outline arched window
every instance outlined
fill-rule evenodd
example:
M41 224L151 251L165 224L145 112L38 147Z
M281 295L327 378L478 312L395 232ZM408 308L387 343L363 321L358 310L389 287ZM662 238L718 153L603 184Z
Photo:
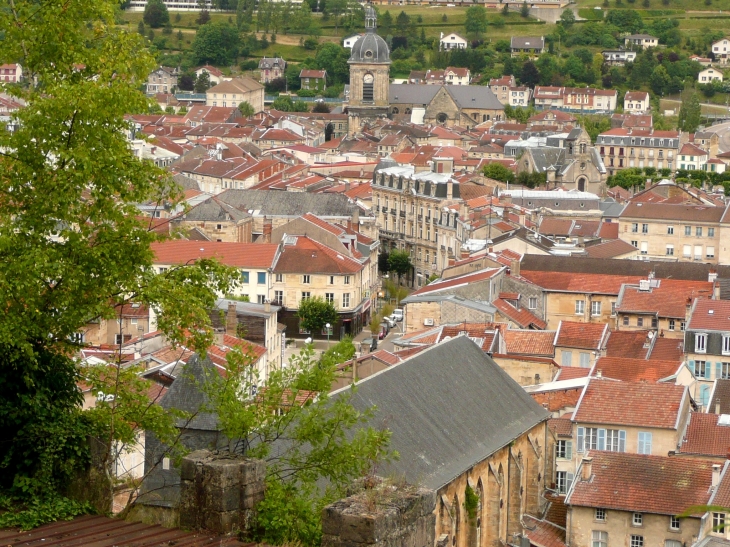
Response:
M482 121L484 122L487 121L487 117L488 119L487 115L483 115L482 117Z
M411 114L411 110L410 108L406 108L404 112L407 115Z
M577 183L578 190L582 192L585 191L586 183L586 179L583 177L582 177L578 179L578 185ZM583 206L583 204L580 205Z
M445 123L448 119L448 115L444 113L439 113L437 116L437 121L440 123Z
M586 153L586 145L585 143L581 143L580 146L580 153L582 154Z
M393 107L392 112L394 114L399 114L399 109L397 107Z

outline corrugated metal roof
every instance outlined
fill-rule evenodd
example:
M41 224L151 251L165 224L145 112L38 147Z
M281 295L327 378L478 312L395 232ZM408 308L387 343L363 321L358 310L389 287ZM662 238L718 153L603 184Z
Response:
M232 546L249 547L257 544L244 543L235 538L215 536L211 534L196 532L185 532L178 529L165 528L161 526L126 522L122 520L99 516L82 516L69 521L54 522L29 531L22 532L8 529L0 531L0 542L3 546L44 547L112 547L116 546L157 547L175 545L175 547L219 547Z

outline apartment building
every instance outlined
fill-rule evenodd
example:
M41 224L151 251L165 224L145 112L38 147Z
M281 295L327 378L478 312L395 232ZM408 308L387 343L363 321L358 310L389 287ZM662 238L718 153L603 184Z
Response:
M147 94L168 93L172 93L177 88L179 72L177 68L161 66L149 74L146 86Z
M499 78L491 78L488 85L501 104L508 104L509 100L509 89L516 86L516 82L513 75L506 75Z
M617 91L591 88L577 88L542 86L536 86L534 92L535 108L540 109L556 109L586 113L613 112L617 104Z
M673 171L677 168L676 159L680 149L680 145L686 137L675 131L661 131L650 129L615 128L598 135L595 146L597 147L610 176L620 169L635 167L641 168L648 167L659 169L667 168Z
M701 261L716 264L720 263L720 233L721 223L727 208L685 204L629 202L619 216L619 238L635 246L639 251L642 258L648 260L665 260L685 262Z
M206 106L238 107L241 102L248 102L253 108L254 112L262 112L264 105L264 86L258 82L249 77L239 77L227 81L223 81L217 85L206 90Z

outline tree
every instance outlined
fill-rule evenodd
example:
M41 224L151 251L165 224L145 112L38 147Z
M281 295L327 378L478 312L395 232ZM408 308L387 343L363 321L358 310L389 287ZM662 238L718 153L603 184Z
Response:
M79 349L79 334L91 321L115 321L122 307L136 301L157 311L159 329L174 343L181 343L185 332L192 334L191 347L207 348L213 339L208 309L214 305L218 291L225 294L233 284L234 272L208 260L156 274L151 243L162 238L139 219L138 203L148 202L177 204L179 193L166 172L132 154L127 137L130 127L125 118L130 112L145 112L148 100L139 90L156 64L139 34L126 32L114 24L117 3L112 0L37 3L33 0L14 0L14 9L0 14L4 38L0 53L1 62L21 62L29 85L5 90L30 106L12 114L16 131L0 131L0 193L4 196L0 216L0 299L4 303L0 321L0 381L4 387L0 402L0 458L0 487L14 498L13 506L53 504L48 511L38 509L35 516L45 520L59 517L58 502L73 473L89 470L89 435L99 440L103 462L99 470L107 486L114 486L109 470L114 459L112 448L125 432L116 428L126 384L120 362L106 369L118 379L105 393L109 399L109 420L94 420L81 409L76 383L81 379L75 363L68 357ZM108 488L106 503L98 509L109 511L112 491ZM96 489L86 482L83 494Z
M403 11L396 17L395 25L395 29L399 36L403 36L407 35L411 21L409 16Z
M318 69L326 70L330 85L334 85L342 83L349 83L349 67L348 62L350 53L349 50L337 44L331 42L327 42L320 47L315 57L315 64Z
M200 10L198 17L196 21L198 25L204 25L210 22L210 14L205 0L198 0L197 4Z
M397 274L400 282L401 276L408 274L412 270L412 265L409 252L405 250L394 250L390 252L388 258L389 270L394 272Z
M234 62L237 55L240 43L238 30L235 26L225 22L214 22L203 25L199 28L192 44L192 48L195 59L198 64L203 64L208 63L216 65L228 65Z
M201 94L206 92L211 86L209 75L208 71L204 71L195 79L194 88L195 93Z
M514 182L515 178L515 174L511 170L499 163L493 162L484 167L483 172L486 177L499 181L509 183Z
M243 101L238 105L238 109L241 113L243 117L248 118L254 115L255 111L252 105L248 101Z
M152 28L159 28L169 23L170 19L168 9L162 0L148 0L144 10L143 17L144 23Z
M566 28L571 28L575 22L576 18L574 12L570 8L566 8L561 14L560 19L560 23Z
M393 24L393 20L392 16L388 10L386 10L379 19L378 21L381 32L385 35L389 34L391 32Z
M293 102L290 96L286 95L281 95L275 99L271 105L272 109L284 112L290 112L294 109Z
M692 88L687 86L683 92L681 98L681 103L678 118L678 129L691 133L696 131L700 124L701 120L701 107L698 93Z
M466 13L465 28L467 33L475 35L477 39L487 30L487 16L486 9L482 6L474 5L469 7Z
M311 333L316 334L322 331L327 323L334 325L338 319L337 311L332 303L324 300L320 296L301 300L297 315L300 319L300 327L305 330Z
M540 79L540 74L534 62L530 61L525 62L520 73L520 79L523 84L528 86L533 87L538 84Z
M520 9L520 14L523 18L527 18L529 15L529 7L527 3L525 2L524 1Z
M657 95L664 95L667 91L671 81L671 79L666 69L663 65L658 65L651 74L650 81L650 85L653 92Z
M316 103L312 110L312 112L317 113L330 113L330 107L323 101Z
M137 31L141 36L144 36L146 31L144 22L141 19L138 24Z

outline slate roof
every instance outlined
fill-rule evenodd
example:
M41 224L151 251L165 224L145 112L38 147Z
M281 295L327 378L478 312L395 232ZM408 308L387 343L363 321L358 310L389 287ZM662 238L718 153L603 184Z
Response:
M566 499L567 505L594 507L644 513L670 515L679 515L692 506L707 504L710 497L710 488L712 477L712 462L705 460L611 452L592 451L588 454L593 458L592 465L592 477L590 481L576 480L570 493Z
M399 452L400 460L379 466L379 473L403 475L409 482L437 490L535 426L548 420L549 414L538 404L488 356L467 337L460 336L421 352L406 360L357 383L358 389L352 396L351 402L357 410L363 411L375 405L377 409L370 423L376 427L386 427L392 431L390 448ZM333 397L351 392L349 387L333 393Z
M720 415L695 412L690 414L687 426L678 450L681 454L687 454L717 457L724 460L730 451L730 425L718 425Z
M211 379L218 379L219 375L209 357L203 360L195 353L183 366L182 373L178 375L159 402L160 406L165 409L175 408L189 413L194 416L189 420L184 418L177 420L176 426L182 428L210 431L218 431L218 417L213 413L203 412L202 409L209 404L209 399L200 387Z
M177 218L177 220L196 221L237 221L252 217L246 211L242 211L220 201L213 196L205 201L195 206L188 211Z
M329 193L316 194L305 192L286 192L275 190L247 190L229 189L216 196L219 200L241 210L250 211L258 211L258 214L266 216L288 216L297 217L306 212L325 217L339 216L344 217L351 217L356 206L350 202L348 198L339 194Z
M503 110L504 106L499 101L489 87L485 86L422 85L416 84L390 84L389 91L389 104L413 104L428 105L443 86L460 108L467 108L497 110Z
M677 429L683 399L687 396L687 387L678 385L659 383L644 383L624 382L603 378L591 378L588 383L574 414L573 420L578 423L644 427L651 428Z
M545 44L544 37L526 36L515 36L511 38L511 49L543 49Z

